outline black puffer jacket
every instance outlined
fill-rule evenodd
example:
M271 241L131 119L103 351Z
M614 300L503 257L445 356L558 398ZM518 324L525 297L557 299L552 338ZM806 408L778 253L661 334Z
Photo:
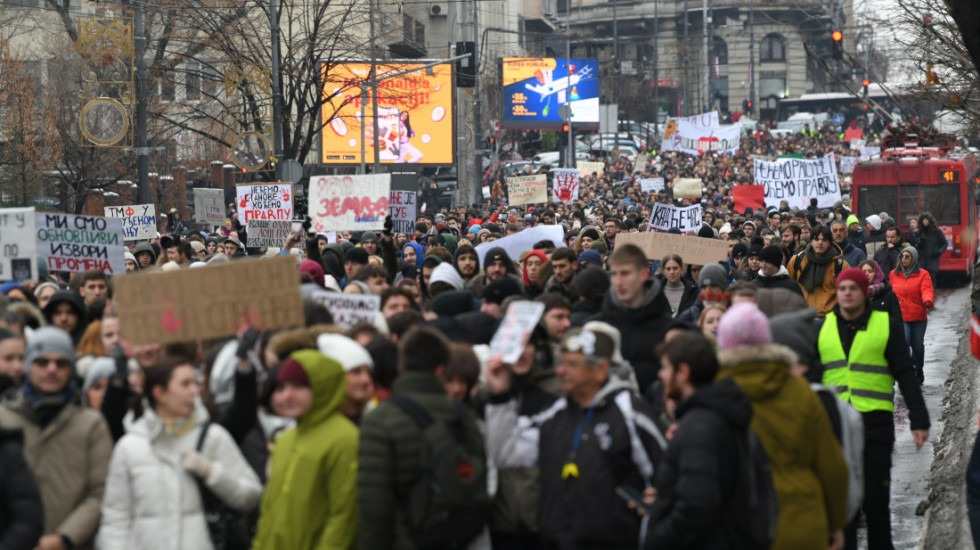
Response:
M684 290L678 307L673 316L679 315L682 312L686 311L697 303L699 298L699 291L697 283L685 276L682 276L681 281L684 286ZM667 284L666 278L662 275L656 275L662 286Z
M920 230L918 239L914 244L919 254L919 266L931 273L938 271L940 262L940 257L948 249L948 241L942 231L936 224L934 217L928 213L924 213L919 219L919 226ZM923 221L929 219L929 226L923 226Z
M653 279L646 282L644 298L637 308L626 308L617 296L614 288L609 289L603 304L600 320L610 324L619 330L622 336L622 355L634 368L639 387L643 390L657 379L660 366L659 361L654 351L661 341L672 318L670 305L662 291L662 286L658 280Z
M13 429L0 429L0 498L2 502L0 509L0 548L7 550L31 550L35 548L43 530L44 525L43 508L39 491L33 475L26 463L22 453L22 431Z
M783 288L794 292L803 297L802 288L799 283L790 279L788 272L785 266L780 266L779 272L772 276L763 276L761 275L752 281L755 286L759 288Z
M735 532L728 503L735 490L735 483L739 478L737 461L732 458L739 456L736 437L743 437L750 424L752 413L751 403L743 391L729 378L700 389L677 407L678 427L658 467L655 484L657 496L651 512L645 548L649 550L680 549L726 550L741 547L731 534Z
M891 286L888 282L884 282L882 287L870 297L870 302L873 310L886 311L891 319L902 320L902 314L900 305L896 296Z

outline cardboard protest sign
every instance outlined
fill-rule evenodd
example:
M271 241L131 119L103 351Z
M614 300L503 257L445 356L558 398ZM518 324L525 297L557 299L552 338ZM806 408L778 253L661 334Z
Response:
M637 180L641 186L641 191L647 193L647 192L658 193L663 192L665 185L664 178L642 178Z
M392 219L393 224L392 233L405 233L411 235L414 233L417 214L417 193L414 191L393 190L390 191L389 200L389 214Z
M35 213L38 254L44 258L50 271L82 272L93 269L100 269L108 274L125 273L124 244L121 219L90 216L79 216L57 213Z
M35 208L5 208L0 210L0 280L8 281L38 280L37 262L37 242L35 236Z
M845 174L852 174L857 163L861 160L859 157L848 156L840 157L840 173Z
M604 174L605 170L605 163L601 162L577 161L576 165L581 177L590 176L594 173L600 176Z
M480 244L475 249L479 258L479 265L482 266L484 257L488 250L497 247L503 248L508 254L512 260L517 260L522 252L532 250L535 243L542 240L550 240L557 248L566 247L563 241L564 235L564 229L557 225L540 225L520 231L515 234L490 242Z
M194 188L193 191L195 214L196 221L217 225L223 224L226 218L224 204L224 193L222 189Z
M319 176L310 178L309 193L309 214L312 220L313 229L318 232L330 230L339 231L358 231L383 229L384 219L388 214L391 184L391 174L353 175Z
M734 207L735 211L740 213L745 211L749 206L754 211L757 209L765 206L765 186L759 185L736 185L732 187L732 192L734 200Z
M678 199L685 198L700 199L703 191L703 181L699 178L679 178L674 181L673 192L673 196Z
M122 337L134 344L166 343L216 338L234 335L246 322L255 329L271 329L303 326L304 320L295 260L291 255L269 259L236 261L198 268L166 272L125 275L114 280L114 306L118 312Z
M500 353L504 363L513 364L519 360L532 333L543 313L545 305L541 302L523 301L518 301L509 306L503 319L489 344L489 351L491 355Z
M830 153L820 159L812 160L784 159L771 162L754 158L754 179L756 184L765 186L765 201L767 206L779 206L781 201L785 200L791 208L795 206L801 210L809 207L811 198L817 198L819 208L832 207L834 203L841 200L841 193L839 180L833 154Z
M325 291L318 291L311 295L312 300L326 307L332 314L335 325L347 329L359 322L363 321L372 323L380 310L380 296L372 295L347 294Z
M860 152L860 160L868 160L872 157L876 155L880 154L881 148L879 147L861 147Z
M249 247L262 248L276 247L281 248L284 244L291 231L292 220L252 220L248 228L246 245Z
M236 186L237 194L236 203L238 207L239 222L246 225L253 219L272 220L291 220L293 216L293 195L292 184L286 183L277 183L275 184L243 184Z
M849 129L845 131L845 142L850 142L854 140L863 140L863 129Z
M662 260L668 253L675 253L681 256L684 262L691 265L704 265L714 262L726 260L728 252L728 244L723 240L659 232L635 233L626 233L622 232L617 235L616 242L618 247L624 244L634 244L644 251L648 260Z
M697 231L702 227L703 217L702 209L700 204L687 207L677 207L669 204L655 203L651 216L650 222L648 226L648 231L660 230L661 231L666 231L670 229L678 229L683 233L691 231Z
M552 170L554 184L553 187L553 202L563 202L567 204L577 200L579 196L579 173L577 169L569 169L557 168Z
M543 203L547 202L547 180L546 175L542 174L537 175L513 177L508 178L507 182L508 186L508 201L511 206L530 204Z
M675 123L668 122L662 142L662 151L676 151L694 155L699 155L711 152L735 152L739 148L741 135L741 128L738 124L727 126L703 126L689 122L685 119L677 119Z
M143 204L145 205L113 206L106 206L104 212L106 218L120 218L122 222L123 238L127 241L152 239L156 237L157 229L157 222L154 204Z
M634 162L633 173L641 173L647 170L647 155L641 154L635 158Z

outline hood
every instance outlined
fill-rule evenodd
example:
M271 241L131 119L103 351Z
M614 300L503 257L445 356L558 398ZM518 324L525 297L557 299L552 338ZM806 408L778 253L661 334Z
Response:
M602 311L603 315L634 322L638 322L644 319L663 315L669 316L671 310L669 303L663 293L661 283L654 278L645 283L646 289L643 299L638 307L632 309L626 308L618 297L613 286L608 289L602 305Z
M71 335L73 340L77 343L87 328L88 322L85 305L82 296L73 290L62 290L55 293L42 311L46 322L50 324L52 314L57 304L64 302L69 303L78 317L78 323Z
M155 263L158 256L152 245L149 243L144 242L136 246L133 251L133 255L136 256L143 252L150 252L154 260L150 263Z
M645 283L645 291L643 299L636 309L644 309L649 307L658 298L663 298L662 286L659 280L655 278L652 278ZM628 309L623 304L612 286L609 287L607 297L613 306L620 309Z
M631 387L628 381L613 375L611 372L606 382L593 398L590 404L597 408L603 407L622 391L630 391Z
M721 367L717 378L733 378L753 402L766 399L781 390L790 375L789 367L797 361L797 355L787 347L776 344L763 344L765 345L743 346L719 352L719 360Z
M300 363L307 375L313 394L313 402L309 411L298 422L297 427L301 430L321 423L336 412L345 395L346 385L346 374L341 364L316 350L304 349L292 353L289 357Z
M421 245L413 241L407 241L402 247L401 252L400 250L401 256L402 264L405 265L404 249L408 247L412 247L416 253L416 257L415 266L421 268L422 264L424 260L424 253Z
M781 265L777 273L771 276L765 276L761 275L761 271L758 277L760 279L771 280L775 280L783 277L788 278L789 274L787 269L785 265Z
M744 431L749 427L753 411L749 398L743 390L731 379L725 378L697 390L691 397L679 404L676 413L678 419L682 418L688 411L699 408L712 410L727 420L730 426L739 431Z

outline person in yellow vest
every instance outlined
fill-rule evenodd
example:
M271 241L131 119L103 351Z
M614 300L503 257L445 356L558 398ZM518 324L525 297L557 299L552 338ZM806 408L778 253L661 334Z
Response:
M807 373L808 378L833 389L838 397L854 406L862 415L864 426L864 480L865 490L863 508L867 521L869 550L892 550L889 504L891 457L894 445L894 385L896 380L909 410L909 422L917 449L921 449L929 435L929 416L916 376L900 320L892 321L887 312L873 311L868 301L868 279L858 267L842 270L836 280L836 305L816 326L818 367ZM845 529L845 549L857 548L856 520Z

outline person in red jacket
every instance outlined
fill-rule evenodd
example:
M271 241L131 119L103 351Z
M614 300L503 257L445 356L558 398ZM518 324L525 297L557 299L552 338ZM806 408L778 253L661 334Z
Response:
M918 266L918 253L914 247L906 246L899 255L898 267L891 272L889 281L901 307L906 339L910 346L916 375L920 384L924 383L924 337L927 326L927 312L934 307L934 289L932 279L929 273Z

